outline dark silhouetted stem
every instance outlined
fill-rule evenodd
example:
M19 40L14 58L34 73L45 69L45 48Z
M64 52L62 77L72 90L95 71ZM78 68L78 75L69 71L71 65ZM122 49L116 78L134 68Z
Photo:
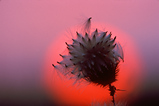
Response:
M110 96L112 96L112 101L114 105L115 106L115 101L114 97L116 89L116 87L111 85L110 83L109 86Z

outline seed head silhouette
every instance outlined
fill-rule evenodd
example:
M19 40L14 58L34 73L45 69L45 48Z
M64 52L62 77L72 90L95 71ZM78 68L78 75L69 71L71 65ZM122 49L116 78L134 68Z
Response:
M67 44L69 43L65 42L68 50L68 55L59 55L61 56L63 60L59 62L56 62L59 64L57 65L52 64L54 68L61 72L65 75L73 75L76 80L84 79L85 80L89 82L91 82L104 87L116 81L116 77L119 71L118 67L119 61L124 60L122 48L120 44L115 42L116 38L117 37L111 38L112 32L108 33L107 31L99 31L97 27L93 32L90 32L91 26L91 18L92 20L91 16L86 22L83 30L85 34L80 33L76 31L76 39L72 39L72 44Z

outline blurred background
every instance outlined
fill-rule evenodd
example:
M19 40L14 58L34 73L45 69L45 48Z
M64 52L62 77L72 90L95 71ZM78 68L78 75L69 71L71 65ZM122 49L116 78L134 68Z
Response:
M48 51L48 47L55 41L57 40L59 34L69 28L73 26L77 25L90 16L93 17L93 21L103 23L108 23L118 28L126 33L131 36L138 50L140 57L144 62L142 65L144 70L142 70L143 74L142 84L139 86L140 90L140 95L128 104L134 106L146 104L156 104L159 97L159 66L158 68L159 62L159 46L158 48L159 42L159 0L77 0L10 0L0 0L0 106L7 105L37 105L39 106L56 105L56 103L50 99L46 92L42 83L43 71L45 63L46 53Z

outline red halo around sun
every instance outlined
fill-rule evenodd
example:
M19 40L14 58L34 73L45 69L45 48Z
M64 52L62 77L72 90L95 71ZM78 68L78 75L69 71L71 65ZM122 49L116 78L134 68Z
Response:
M59 72L53 68L52 64L56 64L56 62L61 60L61 58L58 54L66 53L66 47L65 42L68 42L72 40L72 36L71 35L75 36L76 31L72 30L71 32L67 37L66 34L60 34L57 39L54 39L53 42L48 49L45 60L44 79L45 87L53 101L60 105L90 105L97 102L102 103L107 102L105 103L109 103L111 102L111 98L108 90L109 88L108 87L104 88L101 87L93 84L89 84L85 82L81 82L80 85L78 82L74 85L73 86L74 80L70 80L61 74L56 72ZM103 31L107 31L112 33L112 37L116 36L117 37L116 41L120 43L123 49L124 55L124 62L121 61L119 65L119 70L120 70L117 77L117 81L112 84L113 86L114 84L117 89L127 90L125 91L118 91L117 90L115 100L116 98L116 102L121 101L127 101L127 98L131 95L138 89L137 87L141 80L142 79L141 74L141 70L142 66L141 61L138 54L137 46L131 38L131 36L125 33L114 27L112 27L107 24L105 24L109 27L105 27L103 28L98 24L94 24L95 27L92 27L93 31L96 28L101 30Z

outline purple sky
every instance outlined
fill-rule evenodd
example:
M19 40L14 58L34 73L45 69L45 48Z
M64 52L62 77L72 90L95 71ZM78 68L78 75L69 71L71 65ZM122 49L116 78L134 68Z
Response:
M18 90L24 93L28 91L36 91L42 89L40 80L44 65L45 55L50 44L56 40L58 34L66 30L71 27L76 25L81 24L86 17L93 17L93 21L98 22L104 23L108 23L120 29L124 32L129 34L138 48L139 54L145 63L143 63L144 69L145 67L144 74L145 78L143 84L145 92L151 90L155 91L159 89L159 85L157 81L159 80L159 55L158 57L159 51L158 43L159 37L159 0L77 0L12 0L1 0L0 3L0 93L8 92L8 95L12 94ZM3 99L5 94L1 94Z

